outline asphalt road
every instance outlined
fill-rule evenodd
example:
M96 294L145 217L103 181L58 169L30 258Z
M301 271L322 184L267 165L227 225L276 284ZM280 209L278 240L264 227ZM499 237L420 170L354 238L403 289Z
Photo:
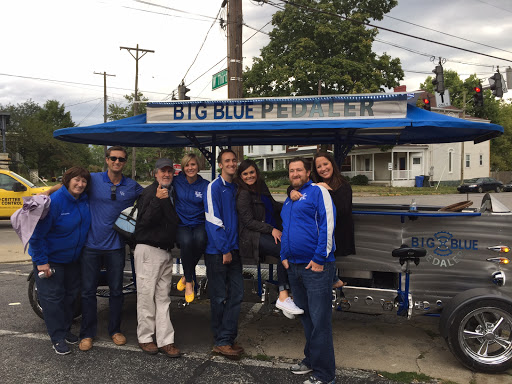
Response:
M291 374L288 370L289 362L271 361L248 357L236 362L211 354L211 337L209 327L209 306L204 302L179 310L175 304L170 310L175 330L188 330L176 332L176 342L186 354L181 359L170 359L162 355L150 356L144 353L136 346L135 329L135 295L126 296L123 327L127 329L128 345L121 347L115 346L108 338L105 329L108 311L106 299L99 299L99 318L100 328L98 338L92 350L83 353L73 346L71 355L61 356L55 354L45 330L44 322L33 313L27 298L27 275L30 270L30 264L0 264L0 362L0 383L154 383L171 381L177 383L301 383L307 378ZM386 384L394 383L373 372L353 369L337 371L337 383L361 384L365 383ZM253 308L252 304L244 305L242 316L247 323L247 316ZM71 331L77 333L79 329L79 320L75 320ZM281 316L279 321L288 321Z

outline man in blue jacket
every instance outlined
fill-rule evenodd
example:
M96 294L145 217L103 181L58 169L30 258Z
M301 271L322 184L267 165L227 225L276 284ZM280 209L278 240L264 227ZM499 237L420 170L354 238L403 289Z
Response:
M208 186L205 201L206 230L208 239L205 254L205 262L207 269L208 286L211 305L211 326L214 337L214 343L213 352L221 354L229 358L238 358L243 352L243 348L235 343L238 330L238 322L243 294L243 284L242 267L238 244L238 220L236 206L236 185L232 183L237 167L237 161L235 153L229 149L225 149L220 152L217 160L221 173L218 178L211 182Z
M293 201L288 197L284 204L281 214L283 225L281 244L281 260L287 270L294 301L298 307L304 309L304 313L301 317L306 340L304 351L305 357L299 364L294 365L289 369L296 374L313 373L303 384L314 384L335 383L335 361L332 334L332 315L331 300L332 283L335 271L334 253L335 249L334 234L336 212L329 193L325 188L315 185L309 180L310 172L309 165L303 158L293 158L288 166L290 182L293 188L302 194L299 200Z

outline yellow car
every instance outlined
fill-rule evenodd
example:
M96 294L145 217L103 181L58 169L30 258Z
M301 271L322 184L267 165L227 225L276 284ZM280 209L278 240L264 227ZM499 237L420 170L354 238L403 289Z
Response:
M51 187L38 187L29 181L15 173L8 170L4 170L0 169L0 219L8 219L17 210L23 206L23 196L31 196L40 193L49 189Z

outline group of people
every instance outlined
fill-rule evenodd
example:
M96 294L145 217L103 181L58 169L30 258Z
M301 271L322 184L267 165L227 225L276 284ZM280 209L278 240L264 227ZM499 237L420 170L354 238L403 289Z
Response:
M211 327L214 341L213 352L236 359L244 353L243 347L236 342L243 289L242 258L262 262L268 257L277 259L279 295L275 305L289 318L300 315L306 338L303 360L289 369L296 374L312 373L306 384L334 383L335 369L331 319L331 288L342 286L335 272L335 256L355 253L352 217L352 196L350 186L341 175L331 155L320 151L314 158L312 172L303 158L293 158L288 165L290 188L284 205L274 200L254 161L246 159L239 164L234 152L228 148L220 151L217 160L220 175L210 183L199 175L199 159L191 152L181 160L181 173L174 178L173 160L164 158L156 160L153 184L145 188L121 174L127 159L126 150L118 146L109 148L106 156L107 172L91 173L76 166L63 175L63 188L50 190L51 202L49 214L40 220L29 243L35 272L43 272L36 282L46 324L54 349L60 354L70 353L67 343L78 343L81 351L91 350L97 330L96 293L101 266L106 267L110 291L108 332L115 344L122 345L127 341L120 328L123 299L122 284L125 256L124 243L112 226L121 212L135 203L138 208L134 257L137 280L137 336L140 349L149 354L163 353L170 358L183 355L174 342L174 330L169 313L173 263L171 251L175 244L179 246L184 275L178 282L177 289L184 291L186 302L193 302L195 266L204 254L211 310ZM70 332L73 314L72 307L81 286L82 302L82 322L79 337Z

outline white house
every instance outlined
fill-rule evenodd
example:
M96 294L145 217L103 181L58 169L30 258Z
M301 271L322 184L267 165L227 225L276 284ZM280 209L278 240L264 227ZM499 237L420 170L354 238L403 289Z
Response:
M341 168L342 174L351 177L358 175L366 175L371 184L380 184L396 186L415 186L416 176L428 175L431 181L455 181L477 177L488 177L490 173L490 141L475 144L471 141L462 143L432 144L418 144L400 145L389 148L373 146L355 146L348 155ZM296 156L302 156L311 160L319 148L319 145L305 146L263 145L265 146L244 146L244 154L257 162L264 171L276 170L285 168L288 161ZM462 111L452 107L444 108L432 108L433 111L456 117L461 117ZM465 117L474 121L486 121L469 116Z

